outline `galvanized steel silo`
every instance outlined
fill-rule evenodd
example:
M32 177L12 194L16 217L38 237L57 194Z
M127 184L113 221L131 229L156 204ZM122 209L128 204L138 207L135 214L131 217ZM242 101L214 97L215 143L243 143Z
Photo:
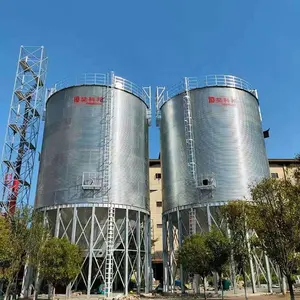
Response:
M211 224L221 222L218 208L231 200L249 199L249 185L269 176L269 169L264 140L258 99L256 90L253 90L247 82L234 76L218 75L206 76L203 80L196 78L187 78L179 84L165 92L165 88L157 88L157 118L160 124L163 196L164 252L169 253L175 250L175 246L170 246L174 239L173 232L173 225L178 229L178 243L182 242L183 237L193 233L208 230ZM165 253L165 264L171 266L172 262L166 262L169 258Z
M113 75L88 74L74 85L64 83L55 87L47 101L45 126L35 208L46 212L48 222L53 224L53 233L59 237L68 237L71 241L80 245L86 250L85 263L79 279L89 295L101 277L110 294L114 282L115 289L122 289L127 293L129 278L135 270L140 290L142 274L145 274L145 289L149 288L150 243L149 230L148 145L148 126L150 121L151 97L150 88L140 88L127 80ZM135 263L129 263L135 256ZM133 236L135 243L131 242Z

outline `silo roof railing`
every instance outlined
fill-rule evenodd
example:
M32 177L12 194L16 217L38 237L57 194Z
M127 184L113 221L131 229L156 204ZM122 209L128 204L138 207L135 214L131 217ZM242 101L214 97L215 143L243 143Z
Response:
M185 78L177 84L167 89L166 90L166 95L160 99L157 105L157 109L160 109L162 105L170 99L179 94L187 90L190 90L198 88L210 87L214 86L218 87L232 87L240 89L245 90L254 94L255 94L254 90L247 81L238 77L230 75L208 75L200 78L196 77L187 77Z
M145 102L148 107L151 107L151 103L150 99L152 94L148 92L151 91L150 87L145 88L141 87L130 81L121 77L116 76L112 73L102 74L104 73L86 73L79 76L74 79L65 79L56 83L53 88L49 88L47 98L48 98L55 93L62 89L74 86L91 85L99 85L114 86L115 88L123 90L129 92L138 97Z

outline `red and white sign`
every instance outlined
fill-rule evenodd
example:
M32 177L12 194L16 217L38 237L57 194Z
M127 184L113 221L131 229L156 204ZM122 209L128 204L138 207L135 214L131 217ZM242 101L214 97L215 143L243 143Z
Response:
M226 106L232 106L236 105L236 103L235 99L231 98L223 97L219 97L209 96L208 99L208 103L212 104L216 104Z
M74 96L73 100L75 104L93 105L102 105L104 100L104 97L96 96Z

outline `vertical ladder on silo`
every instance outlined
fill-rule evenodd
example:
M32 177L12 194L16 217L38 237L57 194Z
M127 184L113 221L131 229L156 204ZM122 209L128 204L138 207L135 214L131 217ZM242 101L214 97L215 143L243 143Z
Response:
M103 195L103 202L109 202L108 195L110 187L110 181L111 159L111 151L112 131L113 105L114 93L115 79L113 71L110 75L107 75L107 90L105 95L104 104L105 110L104 108L105 120L105 132L104 149L103 158L104 162L103 167L103 189L102 187Z
M189 235L192 235L196 233L196 213L195 209L191 208L189 212Z
M112 132L112 125L114 96L115 78L114 74L112 71L110 75L107 76L107 90L104 104L105 106L105 134L104 157L103 182L103 201L108 203L107 235L106 238L106 249L105 272L105 293L107 297L110 297L112 290L113 279L114 253L114 238L115 216L115 207L110 203L109 198L109 192L111 181L111 154Z
M190 98L190 94L189 89L190 91L189 82L189 78L185 77L185 94L183 98L184 112L184 118L185 134L187 150L188 158L188 166L196 187L198 186L198 182L196 166L195 149L194 137L193 128L193 120L192 115Z
M106 252L105 273L105 285L106 297L110 297L112 290L113 279L114 253L114 238L115 216L115 207L111 205L111 206L108 207L108 218L107 229L106 248Z

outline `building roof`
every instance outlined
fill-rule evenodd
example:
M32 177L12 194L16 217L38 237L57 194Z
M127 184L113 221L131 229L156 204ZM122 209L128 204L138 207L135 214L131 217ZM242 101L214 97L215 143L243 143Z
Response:
M149 166L151 167L156 166L160 166L161 164L161 163L160 159L149 159Z
M269 164L277 164L281 165L294 164L300 164L300 161L298 159L292 158L269 158Z
M269 158L269 164L285 165L290 164L300 164L300 161L296 159L292 158ZM161 160L159 158L151 159L150 157L149 162L149 166L151 167L156 166L160 166L161 164Z

